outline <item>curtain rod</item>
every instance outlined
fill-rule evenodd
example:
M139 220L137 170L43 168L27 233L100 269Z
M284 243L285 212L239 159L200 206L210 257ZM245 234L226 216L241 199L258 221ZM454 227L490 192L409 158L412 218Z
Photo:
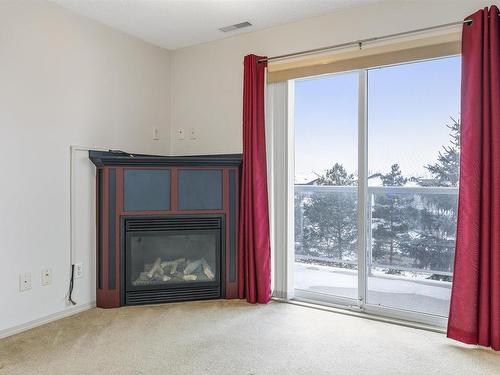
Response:
M381 36L358 40L339 44L330 46L324 47L308 50L298 52L279 55L258 60L259 63L299 56L305 55L337 49L339 49L352 46L357 45L361 48L364 43L377 41L422 32L443 28L465 24L472 24L472 19L465 19L467 20L453 22L439 25L422 28L409 31L402 32Z

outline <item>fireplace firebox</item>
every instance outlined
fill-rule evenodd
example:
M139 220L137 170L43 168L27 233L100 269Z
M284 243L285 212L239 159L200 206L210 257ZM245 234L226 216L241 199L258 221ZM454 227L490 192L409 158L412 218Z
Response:
M127 305L148 303L221 298L224 294L223 288L224 270L222 266L224 262L224 239L222 235L224 231L223 216L198 216L194 217L176 216L170 217L140 218L124 218L125 237L124 272L124 294L122 298Z
M242 158L240 154L199 156L161 156L134 154L118 151L89 151L89 159L97 166L96 175L96 303L98 307L113 308L128 305L220 298L231 299L238 298L239 283L238 266L238 213L240 169Z

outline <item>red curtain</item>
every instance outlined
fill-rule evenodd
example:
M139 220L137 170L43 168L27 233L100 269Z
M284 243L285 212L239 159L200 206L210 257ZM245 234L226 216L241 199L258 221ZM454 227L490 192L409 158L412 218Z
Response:
M252 55L244 57L243 123L243 159L241 189L239 242L239 298L245 298L251 303L268 303L271 297L270 284L270 246L267 177L265 131L264 96L266 62L257 62L264 57Z
M448 327L448 337L470 344L489 346L496 350L500 350L500 54L500 35L498 9L495 5L490 8L478 11L468 18L473 20L471 24L464 24L462 38L462 95L460 180L457 236L453 286Z

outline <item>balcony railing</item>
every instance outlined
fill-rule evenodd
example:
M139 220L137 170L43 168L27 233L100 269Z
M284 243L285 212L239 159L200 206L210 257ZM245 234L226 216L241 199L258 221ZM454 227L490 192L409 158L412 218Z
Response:
M388 274L406 272L417 274L428 274L438 279L449 280L452 275L458 191L457 187L395 187L373 186L368 188L367 203L367 262L368 274L373 269L386 269ZM295 227L296 261L334 265L349 268L357 267L357 251L355 242L357 237L357 186L329 186L295 185Z

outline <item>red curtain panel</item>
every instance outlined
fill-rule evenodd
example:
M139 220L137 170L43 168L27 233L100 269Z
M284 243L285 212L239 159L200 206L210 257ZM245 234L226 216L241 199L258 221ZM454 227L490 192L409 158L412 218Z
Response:
M243 122L243 159L241 189L239 244L239 298L246 298L249 303L268 303L271 297L270 284L270 245L266 155L265 128L264 97L266 63L257 61L265 57L249 55L244 58Z
M463 25L462 48L461 148L459 200L456 249L452 294L448 327L448 337L470 344L489 346L496 350L500 350L500 54L499 9L495 6L478 11L469 17L473 23Z

